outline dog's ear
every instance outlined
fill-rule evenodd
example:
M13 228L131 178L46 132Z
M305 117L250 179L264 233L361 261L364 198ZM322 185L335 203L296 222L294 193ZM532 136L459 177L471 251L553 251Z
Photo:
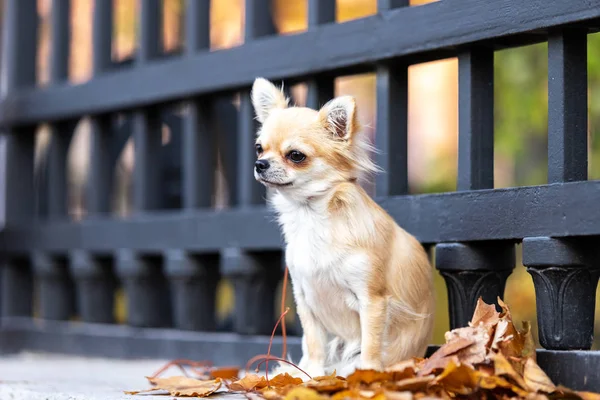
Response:
M351 96L341 96L335 98L327 103L320 109L319 114L320 120L323 126L332 134L334 138L347 141L352 138L355 133L360 129L359 123L357 117L356 108L357 110L355 99Z
M285 96L282 90L279 89L269 81L263 78L256 78L252 87L251 96L253 105L258 121L262 124L273 110L278 108L282 109L288 107L288 100Z

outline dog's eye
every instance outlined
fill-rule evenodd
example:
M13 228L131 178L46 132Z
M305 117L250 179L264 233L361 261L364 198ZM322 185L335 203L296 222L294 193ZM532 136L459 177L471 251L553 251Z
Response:
M297 163L304 161L306 157L303 153L299 152L300 151L292 150L288 155L288 157L292 162Z
M261 145L260 144L256 144L255 147L257 155L260 155L263 151L263 149Z

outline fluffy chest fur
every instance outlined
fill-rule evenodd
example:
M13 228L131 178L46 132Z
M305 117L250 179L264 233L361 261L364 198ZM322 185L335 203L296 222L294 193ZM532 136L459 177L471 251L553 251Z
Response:
M313 315L329 333L347 340L354 340L360 337L359 302L366 297L366 280L368 261L366 254L358 250L340 246L334 239L335 231L327 215L326 207L319 204L303 205L295 204L282 197L276 197L274 203L279 213L279 220L282 226L286 242L286 260L294 285L294 290L300 292Z

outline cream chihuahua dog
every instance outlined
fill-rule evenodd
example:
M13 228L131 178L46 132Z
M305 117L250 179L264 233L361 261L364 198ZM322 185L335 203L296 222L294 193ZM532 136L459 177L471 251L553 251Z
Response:
M423 356L432 333L434 304L432 268L425 250L415 238L400 227L358 184L361 174L378 171L370 156L371 146L361 132L355 100L349 96L336 97L318 111L301 107L288 107L288 100L280 90L264 78L257 78L253 85L251 97L260 126L255 144L258 159L255 164L255 178L264 185L273 189L272 204L276 210L286 241L286 260L292 280L297 311L303 330L302 346L303 354L298 366L314 377L335 371L345 376L356 369L380 369L409 358Z

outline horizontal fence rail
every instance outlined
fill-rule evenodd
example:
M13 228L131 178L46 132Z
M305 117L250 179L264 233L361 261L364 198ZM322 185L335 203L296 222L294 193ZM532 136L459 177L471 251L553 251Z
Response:
M270 79L295 78L300 80L316 73L347 73L369 70L377 62L399 58L418 60L444 58L456 55L465 47L478 42L488 43L497 49L548 40L545 34L549 29L571 24L585 24L591 29L600 28L600 9L592 2L586 0L517 2L513 0L483 1L476 0L442 1L417 7L407 7L386 12L382 14L340 24L324 24L301 34L279 37L261 35L239 47L222 51L206 52L179 58L154 61L141 70L132 69L102 75L87 83L30 91L25 90L13 93L0 104L0 125L24 124L75 117L87 114L98 114L176 100L187 97L241 89L250 86L256 76L263 76ZM242 61L245 68L236 68Z
M298 34L278 35L270 0L244 0L244 45L230 49L210 51L210 0L185 0L183 48L167 55L161 42L162 0L140 0L136 52L130 61L118 63L112 59L114 2L95 0L93 18L93 76L87 83L73 84L68 81L71 0L51 2L50 83L43 88L36 83L37 0L6 0L4 8L0 126L6 142L6 225L0 235L0 340L0 352L29 349L77 352L97 355L177 357L227 351L218 359L241 364L267 342L277 316L277 294L283 275L283 241L273 213L266 204L267 191L253 178L255 119L249 93L253 80L260 76L290 84L306 83L306 105L317 109L335 96L335 78L355 72L375 73L377 115L375 139L378 164L386 170L375 179L375 199L405 228L435 254L435 266L447 283L451 329L466 325L480 296L490 303L503 296L505 284L516 264L515 244L522 244L523 263L535 281L541 363L558 382L587 390L600 390L600 381L583 379L574 366L598 370L600 354L590 351L593 335L596 287L599 279L600 181L587 180L587 35L600 29L600 7L590 0L447 0L411 7L408 0L378 0L378 14L345 23L336 22L336 0L308 0L308 30ZM501 49L548 41L548 185L494 189L494 52ZM458 191L450 193L411 195L408 180L408 68L418 62L458 57ZM85 215L77 220L69 215L66 159L77 125L86 120L90 137L89 166L85 192ZM133 140L135 161L131 185L132 211L127 217L115 217L113 199L118 158L129 140ZM216 292L224 279L233 285L235 312L223 321L216 316ZM36 128L47 124L51 140L39 169L33 169ZM128 301L125 326L115 324L115 295L119 291ZM297 356L300 339L291 338L290 349ZM572 370L552 367L562 358ZM291 334L301 335L301 326L294 324ZM170 134L170 143L163 144L165 128Z
M600 194L600 182L593 181L501 189L381 198L379 202L403 227L415 235L424 244L460 241L483 241L500 240L519 241L523 238L540 236L563 237L600 236L600 207L596 204ZM57 252L63 252L75 248L104 253L123 247L151 254L173 248L197 252L214 252L226 247L236 247L251 250L280 249L283 244L280 231L270 210L260 205L239 210L178 212L155 212L123 219L92 219L80 222L41 222L26 226L13 227L2 239L3 252L26 254L36 249ZM559 203L564 210L557 214L555 207Z

